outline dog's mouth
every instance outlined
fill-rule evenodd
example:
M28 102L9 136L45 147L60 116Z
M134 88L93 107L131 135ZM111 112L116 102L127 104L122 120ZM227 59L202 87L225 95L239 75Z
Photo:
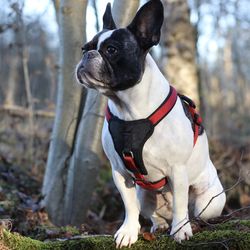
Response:
M99 79L98 79L90 72L84 71L86 70L81 70L81 68L77 70L77 78L79 83L84 86L88 88L97 89L108 89L108 86Z

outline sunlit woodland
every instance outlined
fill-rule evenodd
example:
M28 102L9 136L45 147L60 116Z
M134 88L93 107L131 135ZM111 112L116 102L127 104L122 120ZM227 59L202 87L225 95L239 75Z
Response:
M0 10L0 200L0 249L111 249L113 242L111 237L121 224L124 217L123 203L113 181L109 162L104 154L101 143L101 134L107 98L93 90L86 89L79 85L75 78L75 68L82 56L81 46L102 29L102 15L109 0L48 0L44 1L32 0L2 0ZM159 67L168 80L179 92L188 96L195 102L203 119L203 123L209 139L211 157L216 167L227 197L227 201L221 217L208 222L193 218L192 225L195 235L192 241L193 247L200 248L202 244L209 249L250 249L250 60L250 0L162 0L164 7L164 21L161 33L161 41L150 52ZM134 17L137 10L147 0L111 0L113 17L118 27L126 27ZM150 249L160 249L155 235L150 235L150 222L141 216L142 232L140 244L153 244ZM99 235L103 237L94 242L90 241L90 248L84 248L84 243L77 242L87 235ZM65 248L69 239L74 239L75 248ZM63 239L64 241L51 246L46 243L56 239ZM16 236L14 232L21 236L13 243L11 239ZM107 237L108 246L101 246ZM214 231L220 232L223 236L215 236ZM40 241L29 241L27 237ZM247 248L237 245L243 243ZM171 245L174 250L178 245ZM207 241L210 235L214 237Z

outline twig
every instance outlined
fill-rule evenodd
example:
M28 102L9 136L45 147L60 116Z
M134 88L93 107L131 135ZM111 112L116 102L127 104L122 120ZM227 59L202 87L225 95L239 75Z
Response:
M250 204L249 206L243 207L233 211L230 213L224 216L230 216L235 213L241 211L241 210L250 209Z
M62 238L53 239L52 241L63 241L74 240L81 239L92 238L96 237L100 238L98 237L102 238L100 237L106 237L110 238L111 236L113 239L113 235L110 235L104 234L102 235L81 235L73 236L69 238L62 239Z
M234 238L228 238L230 239L226 239L221 241L214 241L203 243L197 243L193 244L187 243L189 244L185 243L187 244L179 243L179 244L183 245L181 246L192 247L201 246L213 244L216 245L220 244L221 245L224 247L226 247L224 248L228 250L230 249L228 245L227 244L229 241L238 240L240 239L236 238L238 239Z
M26 48L27 47L23 47L22 54L22 58L23 70L24 74L25 88L27 97L29 116L29 124L32 135L34 135L34 115L33 100L31 90L31 86L29 74L28 63L28 52ZM33 144L32 145L33 147Z
M225 215L225 217L231 217L223 221L223 223L224 223L231 219L232 214L233 216L233 214L246 209L250 209L250 204L249 206L243 207L233 211L230 213Z

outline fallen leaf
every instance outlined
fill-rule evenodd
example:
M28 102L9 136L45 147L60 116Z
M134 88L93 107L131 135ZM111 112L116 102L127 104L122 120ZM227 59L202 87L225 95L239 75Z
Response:
M151 241L156 240L156 236L152 233L148 232L144 232L142 235L144 239L144 240L149 241Z

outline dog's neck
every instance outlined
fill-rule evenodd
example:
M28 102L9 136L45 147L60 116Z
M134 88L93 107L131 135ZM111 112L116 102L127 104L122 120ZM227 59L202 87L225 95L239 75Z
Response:
M133 87L123 91L119 91L115 93L116 97L115 99L109 99L109 108L113 114L121 119L126 120L135 120L145 118L155 111L161 104L167 96L169 92L170 88L168 83L164 76L163 76L155 62L149 54L146 57L145 66L145 70L141 81Z

